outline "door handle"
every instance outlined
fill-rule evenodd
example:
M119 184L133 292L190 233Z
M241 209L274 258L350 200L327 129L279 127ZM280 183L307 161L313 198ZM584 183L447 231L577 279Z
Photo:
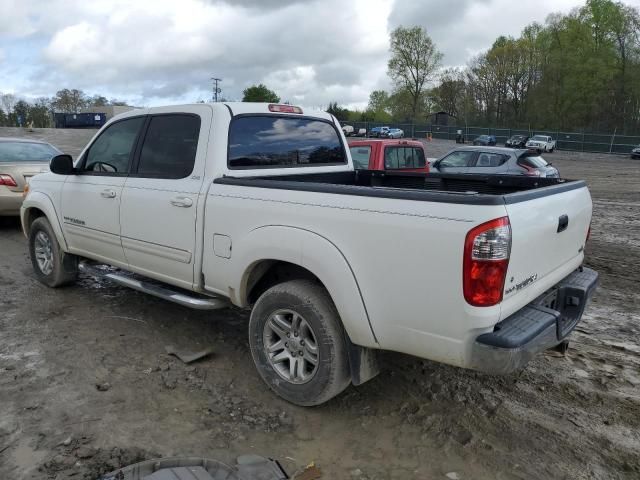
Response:
M569 219L568 215L564 214L565 215L560 216L558 221L558 225L557 232L558 233L562 232L567 229L569 223Z
M101 192L101 196L104 198L114 198L116 197L116 193L114 190L110 189L106 189Z
M188 197L175 197L170 200L171 205L178 207L181 207L186 208L190 207L194 204L193 203L192 199Z

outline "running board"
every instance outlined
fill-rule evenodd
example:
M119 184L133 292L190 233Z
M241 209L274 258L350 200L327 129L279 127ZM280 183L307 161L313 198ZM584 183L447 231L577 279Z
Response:
M104 272L85 263L81 262L78 266L80 271L96 277L104 278L112 281L120 285L128 287L186 307L201 310L214 310L229 307L229 301L220 297L201 297L191 296L181 292L173 290L167 287L115 273L111 272Z

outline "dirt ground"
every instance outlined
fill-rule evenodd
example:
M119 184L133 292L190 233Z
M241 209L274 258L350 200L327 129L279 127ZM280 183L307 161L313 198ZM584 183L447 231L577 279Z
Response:
M73 287L51 290L35 281L27 253L27 245L16 221L5 221L0 227L0 479L95 479L101 473L144 458L174 455L204 456L230 462L239 454L254 453L279 459L290 474L313 461L323 471L323 479L640 479L640 345L640 163L624 157L558 152L547 156L566 178L584 178L589 182L595 207L587 264L601 272L601 286L574 334L567 356L550 352L539 357L520 373L504 377L492 377L393 353L383 354L385 368L379 376L361 387L352 387L324 406L306 409L290 405L271 394L254 370L247 342L248 311L229 310L217 313L192 311L143 294L86 277ZM40 131L28 135L47 138L75 156L93 132ZM193 350L213 346L215 355L189 366L165 354L166 344ZM455 146L448 141L427 143L429 158ZM21 133L0 128L0 135Z

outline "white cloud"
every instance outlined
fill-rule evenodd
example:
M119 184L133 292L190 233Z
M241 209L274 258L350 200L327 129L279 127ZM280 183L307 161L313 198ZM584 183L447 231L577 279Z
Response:
M525 0L515 3L510 0L307 0L81 0L0 0L0 47L5 53L0 78L0 90L19 89L26 95L52 94L60 88L79 88L91 93L120 98L141 105L149 105L211 98L211 75L222 77L223 96L239 100L245 87L262 81L286 100L317 108L335 100L344 105L364 107L373 89L390 87L386 72L390 30L401 25L423 25L445 55L445 65L463 65L470 57L487 48L500 35L517 35L524 26L534 21L543 21L550 12L568 10L585 0Z

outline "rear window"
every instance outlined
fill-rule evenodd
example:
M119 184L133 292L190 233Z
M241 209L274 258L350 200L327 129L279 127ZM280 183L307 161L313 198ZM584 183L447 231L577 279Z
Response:
M518 161L519 165L528 167L533 168L540 168L545 167L549 164L540 156L522 156Z
M53 147L47 144L24 142L0 142L0 163L25 162L46 162L50 161L52 157L61 153Z
M423 168L426 166L426 162L422 148L412 147L393 147L385 147L385 169L412 169Z
M351 146L350 151L353 163L355 169L368 169L371 151L371 146Z
M245 116L234 119L230 125L228 163L230 168L271 168L338 165L347 163L345 151L336 128L329 122L316 119L263 115L261 116Z

